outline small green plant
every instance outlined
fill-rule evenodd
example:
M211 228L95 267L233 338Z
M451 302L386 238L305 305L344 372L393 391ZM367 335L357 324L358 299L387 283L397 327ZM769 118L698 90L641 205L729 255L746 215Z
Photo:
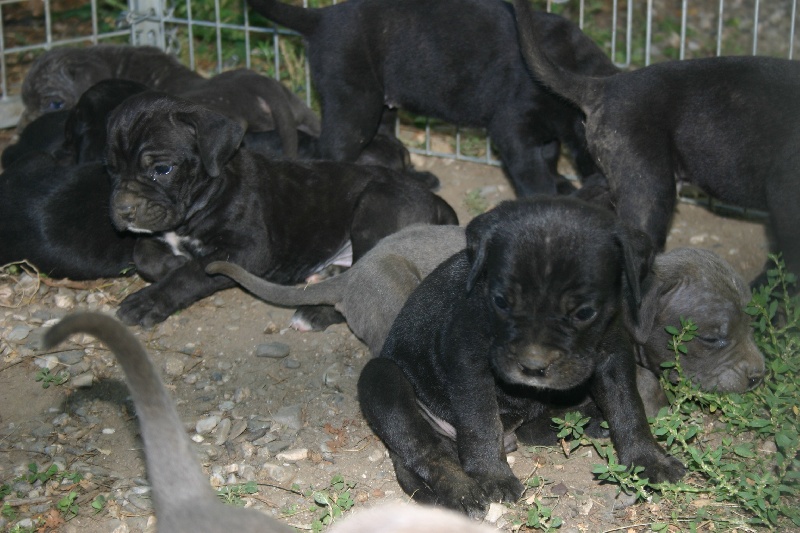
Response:
M4 503L0 513L4 518L10 522L16 521L18 515L14 507L13 507L7 503Z
M28 466L29 474L24 478L30 483L34 483L38 481L45 483L58 474L58 468L56 464L53 464L44 471L39 471L39 466L35 463L30 463Z
M91 506L95 513L96 514L100 513L105 507L107 502L106 498L102 494L98 494L91 502Z
M242 497L248 495L256 494L259 490L257 483L254 481L249 481L243 484L225 486L217 491L217 495L221 498L224 503L239 507L244 507L245 503Z
M77 515L79 509L76 500L79 494L75 491L71 491L60 499L57 504L58 509L65 517L67 519L71 518Z
M310 490L303 494L307 497L311 497L315 504L309 509L313 512L322 507L322 511L312 523L310 528L316 533L321 532L323 528L329 525L342 516L342 514L352 508L355 503L352 496L352 490L355 486L354 482L345 481L342 475L336 474L331 480L328 486L320 490Z
M546 532L552 531L561 527L563 520L559 517L552 514L554 509L543 505L538 500L534 500L532 507L528 509L526 526L532 528Z
M42 388L47 389L53 384L57 385L61 385L67 381L70 377L69 372L63 371L53 375L49 369L46 368L39 371L35 376L35 381L42 382Z

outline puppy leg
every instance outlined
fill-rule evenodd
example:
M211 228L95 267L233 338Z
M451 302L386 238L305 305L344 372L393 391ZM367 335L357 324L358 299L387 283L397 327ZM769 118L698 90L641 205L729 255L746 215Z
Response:
M201 260L192 260L171 271L162 279L126 297L120 305L116 315L126 325L140 325L147 328L163 321L176 311L186 308L193 303L222 289L235 286L235 282L224 276L210 276L205 273L205 266L212 261L227 259L222 256L216 257L210 256ZM254 269L252 265L243 262L245 267ZM232 257L233 262L241 259Z
M645 413L643 404L636 387L636 367L630 347L627 342L616 339L615 346L605 361L599 365L591 381L591 393L608 422L612 442L617 452L620 464L644 466L643 477L647 477L653 482L676 481L684 475L686 469L679 460L666 454L652 435Z
M488 128L488 133L497 150L517 196L524 197L536 194L551 194L571 192L574 188L557 172L557 166L560 155L560 143L556 134L538 122L534 127L527 113L522 113L518 110L510 110L506 112L497 112Z
M766 184L767 202L769 207L771 228L777 249L781 254L787 270L800 277L800 232L798 228L800 221L798 214L797 207L800 200L800 186L797 182L797 169L800 162L797 156L782 159L784 169L775 169L771 180ZM765 284L767 281L766 270L750 286L757 287L754 283ZM770 263L766 268L775 268Z
M356 161L364 148L372 139L377 132L383 110L383 103L380 91L375 92L354 89L355 94L351 93L342 95L321 93L322 103L322 129L319 140L320 156L323 159L352 162ZM358 106L353 106L351 102L358 102Z
M181 255L175 255L167 244L154 238L140 237L137 241L134 248L133 258L137 273L144 279L150 282L157 281L164 278L169 272L189 261L189 258Z
M419 497L427 503L434 503L458 510L476 518L484 515L489 501L478 482L467 475L461 467L451 445L445 444L442 436L437 433L420 412L414 390L399 367L389 359L378 357L368 362L361 373L358 383L358 397L362 412L376 433L392 452L394 464L399 465L399 480L411 491L410 495L415 498Z

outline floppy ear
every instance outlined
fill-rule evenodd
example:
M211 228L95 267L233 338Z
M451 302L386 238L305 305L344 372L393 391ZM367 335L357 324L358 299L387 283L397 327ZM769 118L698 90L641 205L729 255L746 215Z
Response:
M628 227L624 225L620 225L617 238L623 252L624 264L624 270L622 283L623 313L625 324L637 342L641 344L649 336L655 316L659 290L656 286L655 276L652 270L654 251L652 244L648 236L642 231Z
M493 235L497 222L500 217L498 209L496 208L488 212L475 217L467 226L465 232L467 257L471 264L471 268L468 276L466 289L468 293L472 290L483 271L483 267L486 260L488 243Z
M241 143L245 130L243 126L236 121L224 115L197 105L192 112L179 113L177 118L193 127L202 163L208 175L212 177L218 177L225 164L231 159Z

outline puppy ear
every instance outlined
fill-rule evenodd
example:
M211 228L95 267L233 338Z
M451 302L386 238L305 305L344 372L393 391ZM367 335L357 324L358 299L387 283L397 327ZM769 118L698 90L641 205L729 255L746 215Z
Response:
M623 315L625 323L637 342L642 343L642 338L646 340L652 327L658 298L658 291L655 286L655 277L652 271L654 248L648 236L640 230L621 225L617 235L623 252L624 262L624 271L622 283Z
M471 264L471 268L467 278L467 293L471 292L483 271L483 268L486 260L488 244L492 237L497 223L500 217L499 210L496 208L488 212L475 217L467 226L465 231L466 239L466 250L468 259Z
M236 121L224 115L200 106L196 106L193 112L179 113L177 118L193 127L203 165L208 175L212 177L218 177L225 164L231 159L241 143L246 129Z

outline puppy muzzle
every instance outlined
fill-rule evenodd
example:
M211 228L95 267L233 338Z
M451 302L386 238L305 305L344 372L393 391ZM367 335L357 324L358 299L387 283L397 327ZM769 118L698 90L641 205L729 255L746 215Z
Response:
M529 345L520 350L512 349L512 353L514 353L521 372L528 377L537 378L547 378L549 370L555 362L563 358L564 354L561 350L546 348L539 345Z

